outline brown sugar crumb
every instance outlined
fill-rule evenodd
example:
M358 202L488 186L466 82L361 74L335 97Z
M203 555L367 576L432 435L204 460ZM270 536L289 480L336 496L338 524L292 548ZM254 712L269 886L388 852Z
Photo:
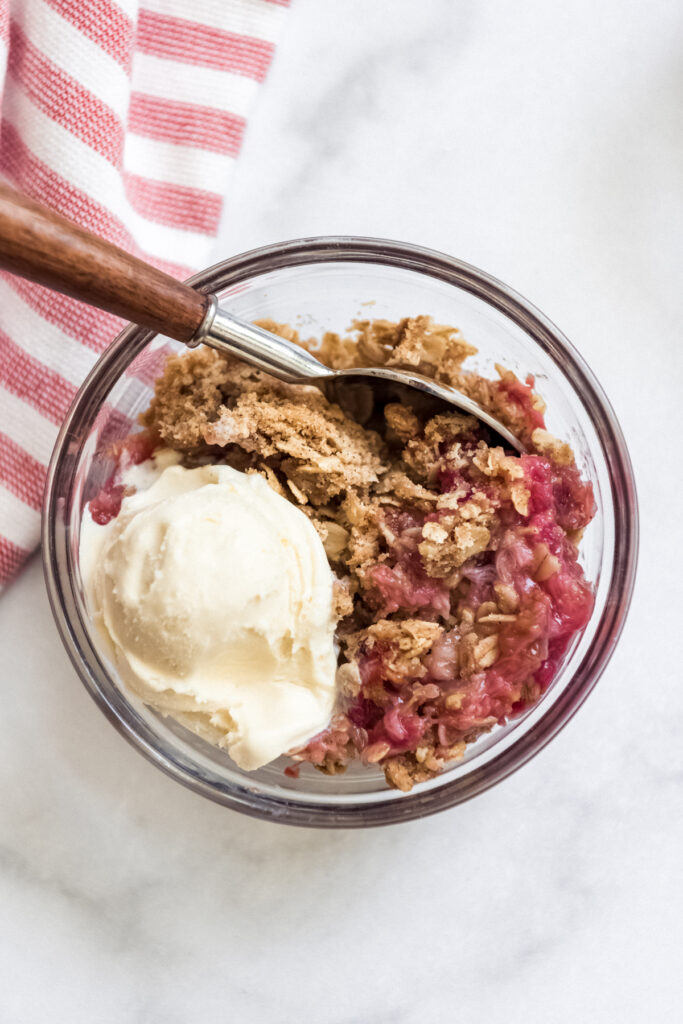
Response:
M365 500L351 490L340 506L341 523L348 529L349 537L347 545L348 555L346 563L349 570L361 577L366 567L375 563L380 556L382 531L380 526L381 518L381 504L376 500Z
M356 320L352 326L357 333L357 365L386 365L411 367L434 377L439 367L446 365L459 367L467 357L476 353L476 349L466 342L458 330L449 326L435 324L429 316L419 316L414 318L405 318L397 323L384 320Z
M473 464L484 476L490 479L498 478L503 487L503 492L507 494L516 510L521 515L527 515L529 503L529 489L525 482L524 471L518 458L506 455L503 449L499 447L492 448L480 441L477 451L472 460Z
M387 758L383 765L386 781L390 786L403 792L410 792L415 784L427 781L439 772L443 766L443 762L436 764L434 770L430 771L427 767L421 765L412 757L408 755Z
M478 422L472 417L456 413L448 413L435 416L425 424L423 432L406 443L402 454L403 462L413 478L427 486L434 486L439 467L441 450L445 444L449 444L448 457L453 468L457 468L456 463L458 453L462 450L454 443L459 439L466 441L474 440Z
M547 431L538 427L532 434L532 441L534 446L537 451L550 457L556 464L566 466L572 465L574 461L574 454L570 446L566 443L560 441Z
M354 605L353 598L348 580L336 580L333 586L333 611L336 619L339 620L352 614Z
M415 785L429 780L440 774L446 762L454 763L463 759L466 749L466 743L462 741L449 747L444 757L437 756L437 747L426 744L417 748L415 752L388 758L383 763L386 781L392 787L404 792L409 792Z
M214 420L226 399L226 390L230 379L229 364L215 351L204 347L168 358L163 374L156 383L155 394L149 407L140 419L143 425L156 431L164 444L180 451L194 450L204 445L203 432L207 424Z
M430 510L434 508L438 500L438 495L433 491L414 481L404 472L398 468L393 468L382 476L374 490L380 497L380 501L385 502L389 501L407 503L415 507Z
M378 644L384 652L383 667L386 679L400 681L407 677L420 678L427 674L423 659L442 632L442 627L436 623L417 619L394 620L382 619L367 628L344 639L348 653L353 654L362 647L369 652Z
M427 573L434 578L445 578L451 575L467 560L487 550L491 539L491 532L490 528L493 517L493 511L484 495L475 495L472 499L457 506L450 515L443 516L436 521L427 521L422 528L422 541L417 546Z
M213 420L204 426L202 436L207 444L224 448L229 445L236 445L249 452L254 452L263 460L273 460L296 489L293 493L297 498L297 491L317 504L324 503L350 489L366 488L377 482L379 475L385 468L380 456L382 442L378 435L363 428L351 420L336 406L331 405L317 389L311 389L304 402L272 388L257 394L253 392L240 395L230 406L221 406Z
M405 443L420 434L420 422L416 413L407 407L396 403L385 405L384 414L388 429L388 436L395 438L399 441Z

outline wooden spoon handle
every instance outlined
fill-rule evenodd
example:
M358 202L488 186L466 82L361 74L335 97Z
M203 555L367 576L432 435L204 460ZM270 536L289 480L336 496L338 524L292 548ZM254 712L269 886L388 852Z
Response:
M4 184L0 184L0 268L184 342L190 341L203 321L208 307L209 298L84 229Z

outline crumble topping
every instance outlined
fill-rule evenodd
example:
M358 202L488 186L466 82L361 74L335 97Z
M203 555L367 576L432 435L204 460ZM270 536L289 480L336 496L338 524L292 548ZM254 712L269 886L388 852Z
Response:
M577 544L595 509L591 486L580 477L571 448L546 431L543 402L533 389L533 378L522 381L506 368L497 367L498 380L489 380L462 366L476 351L457 330L420 316L395 322L358 320L347 337L327 332L321 339L302 339L291 326L264 320L260 325L304 347L333 368L385 365L408 367L458 388L490 411L526 444L529 453L520 457L501 446L498 438L475 418L455 412L429 417L398 403L387 404L371 430L359 425L312 387L287 385L208 348L170 358L142 421L150 436L194 459L209 458L264 477L272 488L298 506L313 522L337 575L333 603L338 619L340 707L328 728L291 756L332 775L356 759L382 767L389 785L405 791L463 757L468 743L531 705L550 683L569 644L591 616L592 592L577 561Z
M442 631L437 623L416 619L407 619L396 621L382 619L363 630L347 635L344 640L348 656L353 657L362 646L367 652L377 647L388 652L384 660L384 672L386 680L399 683L406 677L417 679L426 675L427 670L422 659L431 649L435 641ZM380 702L387 697L384 693L380 698Z
M380 457L381 440L375 432L363 428L326 400L318 388L286 385L211 349L170 357L155 390L154 398L142 421L156 432L165 444L186 451L237 446L273 482L269 469L299 503L324 504L347 490L369 488L386 468ZM189 406L194 411L185 419Z

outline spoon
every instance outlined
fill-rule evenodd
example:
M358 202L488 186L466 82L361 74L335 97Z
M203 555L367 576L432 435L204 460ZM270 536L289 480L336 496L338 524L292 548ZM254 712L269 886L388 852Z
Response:
M389 401L404 403L432 414L455 408L474 416L493 429L509 446L522 453L526 448L507 428L480 405L457 390L411 370L381 367L332 370L299 346L235 316L218 304L216 297L200 293L4 184L0 184L0 268L192 346L205 344L239 359L289 383L313 385L360 423L367 423L376 407Z

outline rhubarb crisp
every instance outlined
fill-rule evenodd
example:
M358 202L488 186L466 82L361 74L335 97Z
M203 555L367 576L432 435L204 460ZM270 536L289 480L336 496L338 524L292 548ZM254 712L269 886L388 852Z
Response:
M400 404L389 404L367 426L359 425L313 387L288 385L206 347L170 357L142 421L147 455L157 446L176 450L188 466L214 462L263 477L271 488L302 510L316 529L336 577L335 596L338 701L329 726L291 754L287 774L296 775L304 761L329 774L341 773L353 760L381 768L389 785L405 792L463 757L467 744L530 707L548 687L568 647L590 618L594 595L578 561L579 539L596 511L591 485L580 476L571 448L546 432L543 403L530 377L525 382L500 366L494 381L463 367L476 351L457 330L422 316L398 321L356 321L346 337L328 333L322 339L302 340L293 328L267 320L260 325L308 349L333 368L382 365L411 368L457 388L485 407L523 442L527 454L516 455L476 419L454 412L428 417Z

